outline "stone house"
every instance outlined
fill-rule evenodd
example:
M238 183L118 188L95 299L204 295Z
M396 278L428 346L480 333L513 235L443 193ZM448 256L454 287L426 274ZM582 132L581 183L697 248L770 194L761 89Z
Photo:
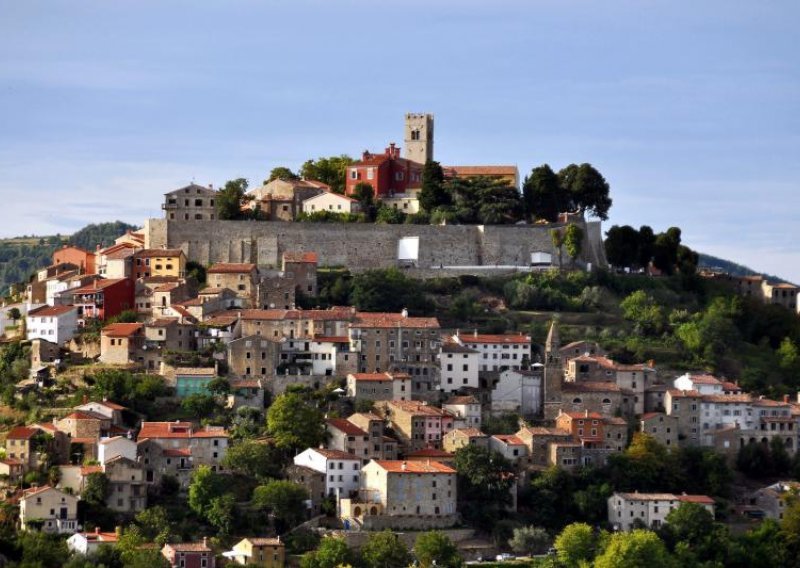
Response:
M779 522L783 519L785 511L790 507L797 498L800 493L800 483L793 481L780 481L758 490L751 496L750 502L763 512L765 518L773 519Z
M216 263L207 270L207 282L210 287L217 288L226 288L233 291L246 302L246 305L252 307L256 306L257 288L259 282L258 269L256 265L251 263Z
M133 256L133 278L138 280L153 277L168 277L185 278L186 274L186 265L187 259L185 254L180 248L172 249L142 249L135 252Z
M603 356L607 355L597 342L585 340L572 342L559 348L561 359L565 364L570 360L584 355L595 356Z
M346 519L354 520L369 530L388 528L441 528L452 526L457 520L457 494L456 471L447 465L434 461L373 461L362 468L363 479L360 485L357 499L341 500L341 516Z
M326 490L327 480L327 472L321 472L311 468L294 464L290 464L285 470L287 479L297 484L302 486L307 490L311 504L309 515L318 515L321 511L321 506L328 494Z
M281 342L268 337L255 335L250 335L230 341L227 345L227 356L229 373L234 376L242 378L263 377L274 376L280 360Z
M90 412L98 415L103 416L109 420L112 426L123 426L123 412L128 410L126 407L107 400L100 401L91 401L74 407L74 410L80 412Z
M311 252L291 252L287 251L282 254L282 272L288 277L290 275L297 290L301 291L303 295L313 297L318 296L317 277L318 254ZM346 199L350 199L344 196L337 196Z
M74 411L58 421L54 419L54 424L58 430L66 434L74 439L92 439L97 440L108 435L111 431L111 419L103 415L89 411Z
M704 495L678 495L666 493L617 493L608 498L608 522L618 530L629 531L637 528L637 524L643 524L646 528L658 529L666 523L666 518L671 511L678 508L682 503L695 503L701 505L714 516L714 499Z
M522 440L526 445L528 449L529 463L538 469L543 469L555 463L550 461L550 445L555 444L565 444L574 442L572 435L569 431L553 428L524 426L516 433L516 437Z
M245 406L260 409L265 408L265 389L261 379L251 379L233 378L229 380L231 390L227 398L227 408L236 409Z
M612 382L624 391L632 393L633 413L640 414L645 411L645 391L647 387L655 382L656 374L654 367L650 364L623 365L603 356L582 355L567 361L565 378L567 382L579 383L584 382Z
M391 423L405 452L410 452L429 447L440 449L443 437L454 428L454 417L449 413L423 402L394 400L388 402L380 401L377 406L383 414Z
M381 419L373 415L373 419L365 418L367 428L362 428L349 419L326 419L326 428L329 434L327 445L328 449L338 450L360 458L365 465L372 459L397 459L397 443L392 439L388 439L384 434L384 425Z
M543 373L541 364L534 364L531 370L521 370L508 369L499 373L499 378L495 384L491 394L491 413L496 414L515 412L525 416L536 416L542 414Z
M69 494L49 486L42 486L29 489L25 491L19 501L19 511L20 529L25 530L35 530L39 528L42 532L58 534L71 534L77 531L78 527L77 512L78 497Z
M619 414L626 416L634 416L634 392L621 388L613 382L589 381L580 382L564 382L561 388L562 409L571 412L581 412L585 411L594 412L607 416L613 416Z
M456 428L444 435L442 446L444 450L454 454L458 449L471 445L489 449L489 436L485 434L476 428Z
M287 310L295 308L296 300L296 294L298 287L294 274L275 271L261 271L259 282L257 288L257 299L255 307L262 309L283 309Z
M475 396L469 395L464 396L453 396L446 400L442 405L442 409L454 416L454 428L475 428L480 429L482 424L482 408L479 400Z
M192 469L200 465L207 465L214 471L222 470L221 463L227 453L228 441L227 431L223 427L207 426L197 429L190 422L143 422L137 439L145 471L145 479L147 483L158 483L161 473L168 473L177 477L184 486L188 483Z
M101 348L100 361L107 364L126 365L137 362L138 354L144 344L144 324L138 323L113 323L101 329Z
M679 418L676 416L658 412L651 412L642 415L639 420L640 431L649 435L656 439L662 445L672 448L678 446Z
M395 371L407 373L412 377L412 396L416 398L428 398L434 396L439 385L439 364L438 359L441 341L439 321L435 318L421 317L409 317L405 311L399 314L358 312L350 328L351 351L360 353L359 372L372 372Z
M679 440L680 445L701 445L701 414L702 396L699 391L692 390L688 391L684 390L671 389L666 392L665 397L666 414L677 417Z
M165 194L165 199L162 205L166 219L173 220L193 221L214 220L216 216L216 209L215 202L217 193L211 186L207 188L193 183L187 186Z
M6 487L19 484L22 480L24 472L23 462L20 459L7 457L8 458L0 458L0 487Z
M309 448L294 457L294 465L306 467L326 475L325 486L325 494L334 496L338 499L351 496L356 493L359 487L362 461L360 457L339 450L319 449Z
M110 509L119 513L136 513L145 509L147 505L147 493L143 467L140 461L121 456L116 456L103 464L104 472L109 482L109 491L106 501L106 506Z
M356 401L363 400L375 401L411 400L411 376L405 373L385 373L352 373L347 376L347 396L352 398Z
M489 445L490 449L500 454L509 461L514 464L527 461L528 452L528 448L524 440L515 435L498 435L489 436Z
M532 356L531 337L523 334L478 334L476 330L473 334L457 334L452 337L454 341L475 351L479 354L479 372L500 372L507 369L519 370L525 368L532 363L531 356Z

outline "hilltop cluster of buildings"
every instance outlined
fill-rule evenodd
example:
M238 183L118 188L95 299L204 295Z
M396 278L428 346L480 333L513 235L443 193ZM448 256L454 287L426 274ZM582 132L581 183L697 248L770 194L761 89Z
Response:
M774 282L760 275L746 276L735 276L711 270L705 270L700 274L707 278L722 281L730 285L737 294L743 297L756 299L767 304L778 305L800 315L800 287L786 282Z

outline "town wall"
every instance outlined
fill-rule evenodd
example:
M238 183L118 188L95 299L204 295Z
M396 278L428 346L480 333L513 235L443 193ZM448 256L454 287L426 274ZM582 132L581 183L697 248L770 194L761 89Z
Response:
M178 221L151 219L145 224L146 246L181 248L189 259L207 265L214 262L253 262L264 268L279 268L282 254L288 251L312 251L318 253L321 266L344 266L355 272L376 268L398 267L397 250L400 237L419 237L419 257L415 267L409 270L409 275L431 276L431 269L442 275L449 275L448 269L461 274L473 267L478 275L496 267L528 267L533 252L548 252L557 263L558 253L553 247L550 230L564 225L436 225L408 225L243 221ZM586 236L580 261L597 266L606 266L601 247L589 239L600 239L599 223L588 223L584 232Z

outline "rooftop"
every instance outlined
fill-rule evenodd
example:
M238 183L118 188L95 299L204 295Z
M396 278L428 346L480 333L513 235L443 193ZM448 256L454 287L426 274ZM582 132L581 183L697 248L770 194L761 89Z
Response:
M456 472L453 468L436 461L412 461L390 460L374 460L374 463L389 473L415 473L419 474L428 473L438 473L455 474Z
M293 263L305 263L316 264L318 261L318 256L316 252L307 252L298 251L294 252L283 252L283 261ZM344 196L339 196L347 199L351 199Z
M43 306L34 310L29 311L26 315L36 317L57 317L76 310L75 306L68 305L66 306Z
M113 323L104 327L101 332L103 336L119 338L132 336L139 332L143 328L143 324L139 323Z
M439 329L440 326L438 320L434 317L413 317L405 316L401 313L371 312L357 312L355 315L355 321L351 326L357 328L392 328L397 327Z
M251 263L215 263L207 270L207 274L222 273L236 274L245 273L249 273L257 269L256 265Z

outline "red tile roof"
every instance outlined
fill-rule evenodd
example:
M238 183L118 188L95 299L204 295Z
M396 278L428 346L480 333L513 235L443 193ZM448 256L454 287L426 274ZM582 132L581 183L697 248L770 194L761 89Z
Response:
M678 495L678 500L682 502L686 502L702 504L714 504L714 500L710 497L703 495Z
M601 414L594 412L562 412L562 415L568 416L572 419L583 419L587 418L596 419L601 419L603 418Z
M454 396L447 400L444 404L447 405L464 405L479 404L479 402L475 396L469 395L464 396Z
M169 543L164 545L164 548L173 550L176 552L212 552L212 549L205 544L201 542L199 543Z
M674 398L697 398L701 397L700 391L694 390L687 390L673 389L669 389L667 392Z
M349 343L350 339L346 336L326 336L318 335L313 338L314 342L326 343L324 342L331 343Z
M719 385L723 382L712 375L708 374L699 374L697 375L690 375L690 379L693 384L708 385Z
M451 417L451 414L439 408L417 401L410 401L394 400L387 403L396 410L400 410L411 414L432 416L447 417Z
M391 313L377 312L373 313L367 312L357 312L355 316L355 322L350 326L356 328L392 328L396 327L411 328L418 328L439 329L440 325L436 318L426 317L405 317L401 314L397 313Z
M152 438L156 439L173 438L227 438L228 435L224 428L208 426L202 429L195 430L191 422L179 422L142 422L138 439Z
M103 473L103 467L99 465L92 465L88 466L81 466L81 476L87 476L96 473Z
M318 261L318 256L316 252L283 252L283 262L300 263L311 263L316 264ZM340 196L347 199L351 199L344 196Z
M220 273L225 274L232 274L249 273L257 269L257 265L250 263L216 263L207 270L208 274Z
M15 427L7 433L6 439L29 439L37 434L38 430L34 428L24 427Z
M334 428L348 435L355 436L367 436L368 433L348 420L346 419L328 419L326 422L329 427Z
M485 176L516 176L518 172L517 166L499 165L487 165L485 166L442 166L446 175L460 177Z
M659 412L650 412L641 415L640 420L645 421L650 420L654 418L661 417L665 417L667 416L663 413Z
M192 453L191 448L169 448L162 451L163 455L169 457L191 457Z
M512 434L510 435L505 435L497 434L492 437L508 445L525 445L525 443L522 439L517 436Z
M450 459L454 458L454 454L443 450L432 448L425 448L407 454L407 458L429 458Z
M352 454L338 450L333 449L319 448L312 448L312 450L322 455L327 459L350 460L360 461L360 458Z
M410 374L394 372L396 373L382 372L384 373L353 373L347 376L352 376L357 382L366 381L380 381L403 380L411 380Z
M143 249L136 252L135 255L137 257L146 258L169 257L178 257L184 252L180 249Z
M76 310L77 308L71 305L65 306L43 306L27 313L28 316L37 317L57 317Z
M130 280L126 279L99 279L101 280L96 280L91 284L71 291L74 295L81 294L88 294L114 286L123 283L130 283Z
M143 329L143 324L139 323L115 323L105 326L101 331L101 335L108 337L122 338L123 337L131 337Z
M436 461L412 461L390 460L374 460L374 463L389 473L414 473L418 474L429 473L436 473L455 474L456 472L453 468Z
M458 433L460 435L470 437L486 437L487 435L478 429L473 427L471 428L461 428L453 430L449 433L454 434Z
M101 420L99 421L109 420L109 418L100 414L90 411L75 411L63 417L63 419L82 420Z
M459 336L462 342L466 344L476 344L480 343L493 344L530 344L532 337L519 334L465 334Z
M579 382L564 382L562 389L565 392L575 393L586 392L622 392L622 389L614 383L610 382L583 381Z

